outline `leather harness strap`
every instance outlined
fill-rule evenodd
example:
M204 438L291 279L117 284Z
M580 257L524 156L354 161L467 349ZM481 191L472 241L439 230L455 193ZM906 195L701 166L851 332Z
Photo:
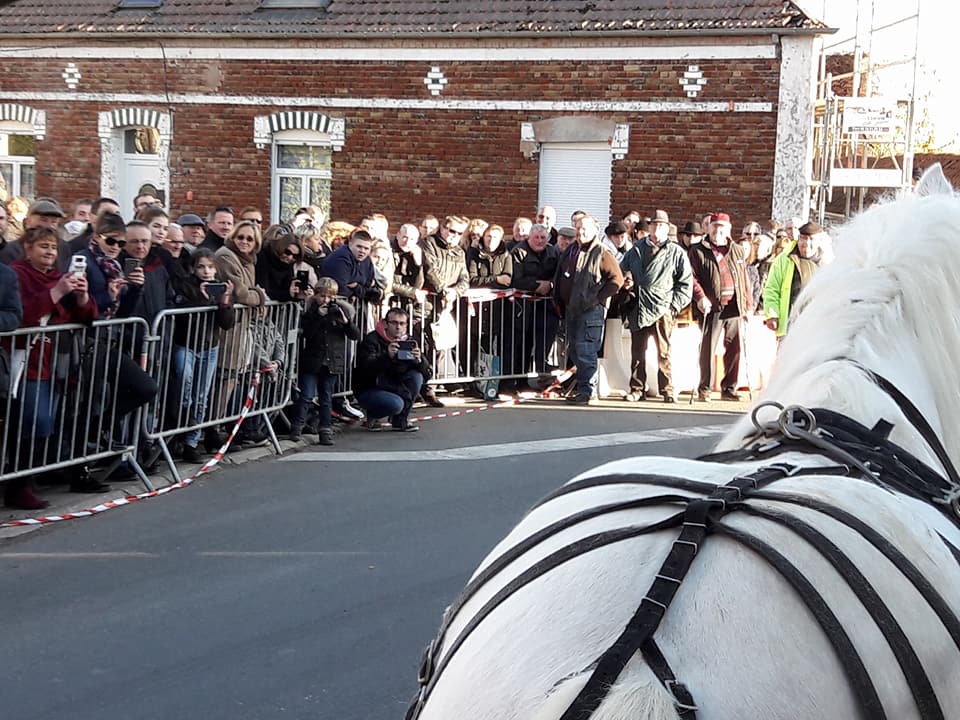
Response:
M890 424L882 421L870 429L842 415L824 409L782 408L779 439L758 442L748 448L705 456L698 459L719 462L766 459L785 452L818 452L843 462L844 466L799 468L784 464L768 465L721 486L676 477L632 475L590 477L566 485L543 500L541 504L584 489L624 483L655 485L708 496L698 497L668 494L603 505L568 516L531 535L479 572L453 607L448 609L438 636L426 651L419 678L421 687L407 712L408 720L416 719L450 659L481 622L512 594L558 566L595 549L646 534L680 526L680 531L650 588L624 630L592 667L591 676L560 720L587 720L602 703L631 658L639 651L650 669L674 697L681 719L694 720L697 710L691 693L676 677L653 637L708 533L719 533L758 553L796 590L834 647L855 696L863 720L886 720L885 710L863 662L842 625L818 590L786 557L763 540L722 521L729 512L740 511L789 528L820 553L849 586L882 633L901 668L922 720L943 720L943 712L926 671L894 615L855 564L825 535L804 520L778 509L747 504L746 498L800 505L826 515L859 533L905 576L934 611L960 651L960 619L922 573L892 543L850 513L808 496L762 490L768 484L793 474L857 474L881 487L932 502L957 524L960 511L960 476L931 426L912 402L888 380L853 362L893 399L944 466L947 479L889 440ZM532 548L565 529L604 514L646 506L685 503L685 509L656 523L612 530L588 536L549 555L520 574L483 605L436 662L453 619L479 588ZM793 411L803 420L799 425L782 419ZM960 551L944 537L944 542L960 563Z

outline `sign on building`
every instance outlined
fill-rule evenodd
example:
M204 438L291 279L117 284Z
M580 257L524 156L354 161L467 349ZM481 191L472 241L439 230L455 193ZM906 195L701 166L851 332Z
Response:
M841 129L842 135L867 135L873 138L885 138L892 139L896 132L897 102L876 98L844 98Z

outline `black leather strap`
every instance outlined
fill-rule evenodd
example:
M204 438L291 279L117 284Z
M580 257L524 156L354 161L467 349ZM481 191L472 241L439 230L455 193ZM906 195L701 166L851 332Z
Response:
M677 680L670 666L655 640L652 636L640 646L640 651L649 668L657 677L667 690L671 692L675 700L677 713L681 720L695 720L697 707L691 694L685 685Z
M842 625L816 589L792 563L770 545L759 539L719 521L713 526L719 532L756 552L778 571L797 592L820 625L840 659L849 683L858 701L860 720L886 720L885 711L870 677L853 644Z
M733 505L752 490L763 487L796 471L794 467L786 465L775 465L762 468L752 473L736 477L726 485L716 487L708 498L692 500L684 511L681 532L673 544L648 591L622 633L599 659L588 681L559 720L588 720L606 697L632 656L652 638L675 596L711 526L731 509Z
M902 670L922 720L943 720L944 716L935 692L920 660L899 623L875 589L845 553L817 529L800 518L777 509L756 507L745 503L739 503L733 509L788 527L818 551L831 565L854 593L882 633Z

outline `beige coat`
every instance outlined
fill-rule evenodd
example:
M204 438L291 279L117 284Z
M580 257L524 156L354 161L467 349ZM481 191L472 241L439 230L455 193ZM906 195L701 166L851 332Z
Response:
M255 284L255 259L248 259L236 252L227 245L216 251L215 258L220 278L224 282L229 281L234 284L233 297L234 302L247 307L238 309L238 321L231 330L221 332L220 350L218 360L218 367L222 369L241 371L246 369L250 364L253 345L251 336L254 323L254 308L263 306L266 299L265 293Z

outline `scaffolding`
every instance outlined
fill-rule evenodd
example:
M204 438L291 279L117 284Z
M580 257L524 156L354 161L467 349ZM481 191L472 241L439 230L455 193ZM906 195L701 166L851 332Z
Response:
M829 219L841 219L862 210L874 193L886 189L911 187L915 137L921 0L916 0L912 14L877 23L877 0L856 0L856 30L854 35L821 47L814 117L814 146L811 189L813 206L820 224ZM879 93L881 80L895 73L907 74L907 83L898 95ZM850 70L833 72L828 58L852 56ZM913 39L899 57L895 47L903 47L903 38L910 40L910 31ZM902 12L905 4L899 2L896 7ZM842 197L834 198L835 190L840 190ZM888 40L895 32L897 43Z

